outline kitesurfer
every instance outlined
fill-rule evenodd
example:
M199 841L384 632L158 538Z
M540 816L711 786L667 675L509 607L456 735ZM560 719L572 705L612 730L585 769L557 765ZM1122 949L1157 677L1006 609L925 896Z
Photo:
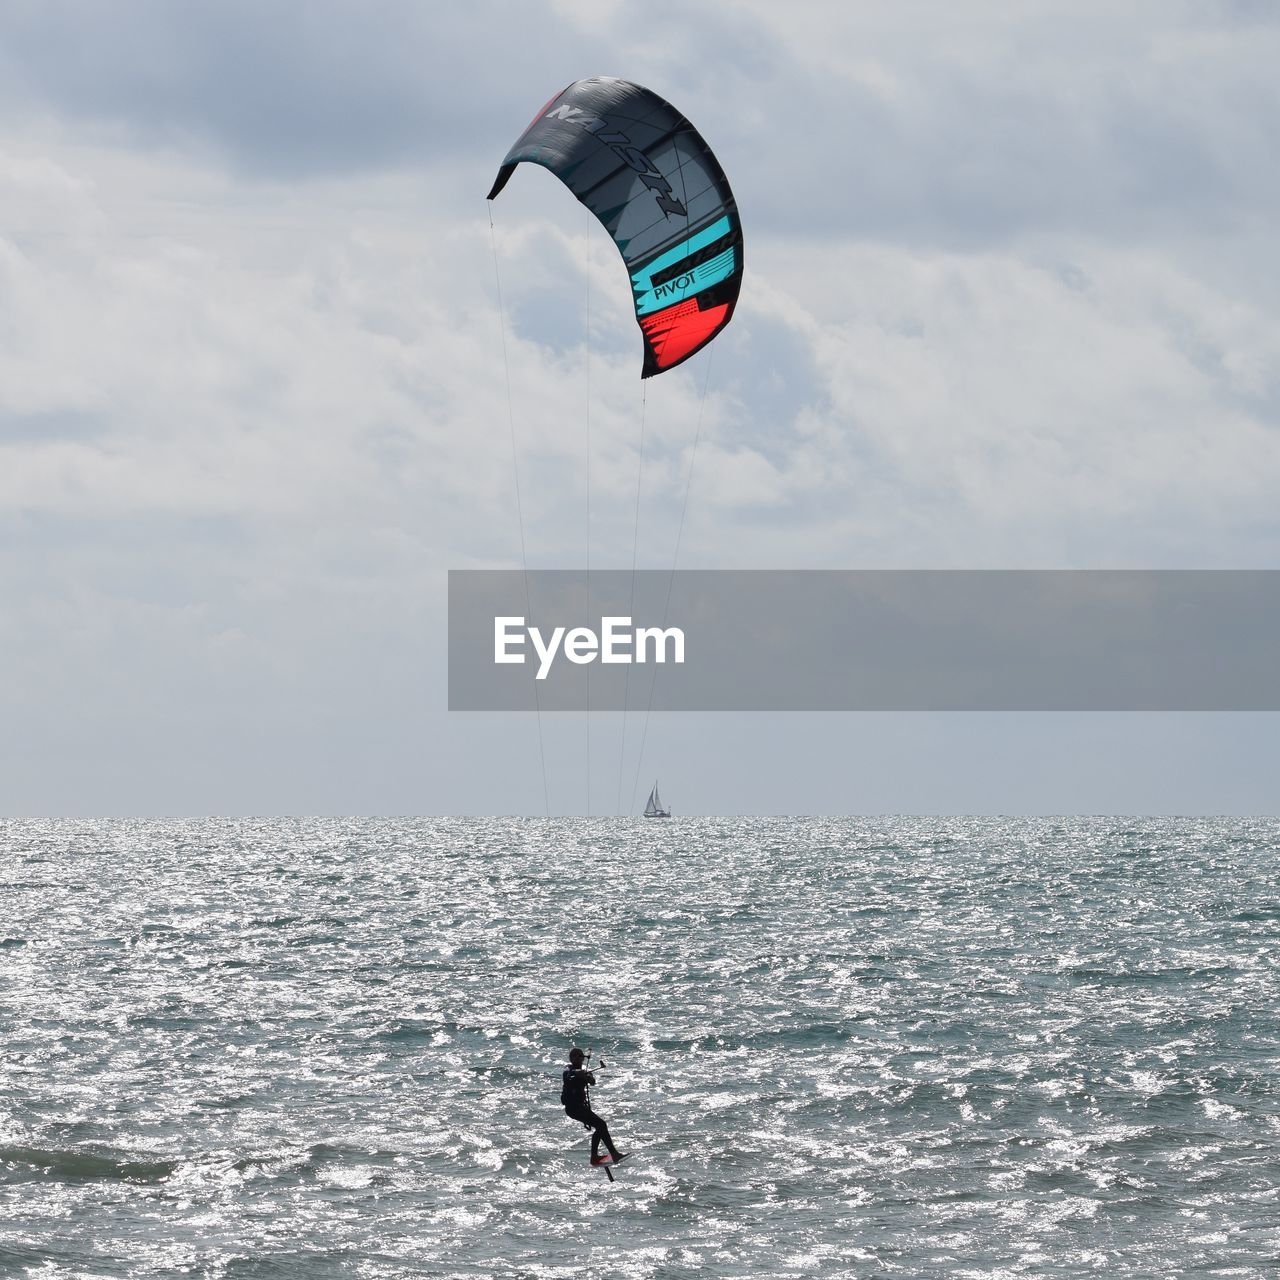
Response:
M591 1164L596 1165L606 1162L599 1154L600 1143L604 1143L614 1164L625 1159L628 1153L620 1153L614 1145L606 1121L591 1110L588 1089L596 1083L594 1074L584 1066L585 1055L582 1049L575 1047L569 1052L569 1066L562 1072L563 1083L561 1098L566 1114L593 1131L591 1146Z

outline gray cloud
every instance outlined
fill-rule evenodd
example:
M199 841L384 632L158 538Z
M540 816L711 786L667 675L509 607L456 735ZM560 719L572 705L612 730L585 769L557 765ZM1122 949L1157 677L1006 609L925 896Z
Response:
M242 0L214 5L173 6L161 0L129 0L107 7L84 0L54 0L50 3L9 5L4 16L3 91L13 109L54 110L107 138L148 145L212 147L248 173L265 178L366 171L395 164L432 164L443 154L519 127L502 92L495 93L493 70L520 58L554 67L563 55L564 27L550 15L522 23L508 10L520 41L480 9L383 0L361 5L323 0L291 0L266 6Z
M7 729L0 808L8 811L540 809L532 723L443 716L443 570L519 563L510 442L484 195L500 155L546 95L583 73L629 74L678 101L722 154L745 212L749 277L738 317L718 343L694 461L703 361L648 385L638 563L670 565L689 466L695 464L680 564L692 567L1268 567L1280 552L1274 497L1280 478L1280 259L1274 254L1277 20L1269 7L1006 5L578 5L11 4L0 10L0 708ZM1274 726L1218 721L1055 723L657 718L646 755L688 780L673 793L679 809L1042 808L1236 808L1272 803L1270 778L1245 758L1274 751ZM529 561L576 567L585 550L585 247L592 244L592 563L630 564L641 408L639 345L621 264L553 179L521 172L496 206ZM583 732L572 719L548 726L554 806L580 808ZM595 741L616 774L617 724L604 718Z
M1096 4L1058 3L1012 13L1006 5L866 5L835 12L828 6L567 5L425 6L401 0L362 4L299 0L265 6L238 0L214 6L174 6L159 0L126 0L108 7L82 0L7 6L2 79L11 109L53 110L107 135L147 144L211 146L250 174L274 178L438 165L445 156L485 151L487 170L545 95L577 76L604 72L644 79L679 103L729 157L752 226L793 236L815 234L978 244L1028 229L1120 232L1131 237L1190 226L1221 231L1275 207L1280 169L1275 163L1280 106L1271 81L1280 43L1280 18L1267 8Z

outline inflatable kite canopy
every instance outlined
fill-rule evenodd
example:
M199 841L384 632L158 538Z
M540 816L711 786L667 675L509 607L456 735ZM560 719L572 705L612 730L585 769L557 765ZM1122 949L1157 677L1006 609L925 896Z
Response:
M575 82L546 103L507 154L487 199L497 197L520 162L536 163L550 169L601 222L615 242L630 273L636 314L645 341L644 379L677 366L711 341L729 323L739 294L743 267L742 234L734 198L722 169L702 137L674 107L644 87L620 79L597 77Z

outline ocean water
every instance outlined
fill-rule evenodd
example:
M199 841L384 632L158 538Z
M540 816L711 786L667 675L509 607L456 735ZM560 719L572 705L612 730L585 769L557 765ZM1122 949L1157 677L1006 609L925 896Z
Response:
M1280 822L1273 820L885 819L0 821L0 1274L69 1277L347 1277L1272 1276L1280 1272ZM558 1073L573 1042L607 1058L592 1099L633 1159L611 1184L587 1163L588 1134L560 1111Z

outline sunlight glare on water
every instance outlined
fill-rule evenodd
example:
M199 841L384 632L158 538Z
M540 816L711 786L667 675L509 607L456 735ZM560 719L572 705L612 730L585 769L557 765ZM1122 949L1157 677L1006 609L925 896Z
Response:
M1280 826L1275 820L885 819L483 820L479 819L8 821L0 830L0 1273L97 1277L568 1276L1083 1276L1265 1275L1280 1255L1280 1104L1276 1103ZM559 1072L572 1042L607 1057L593 1100L633 1159L612 1184L587 1166L588 1135L559 1109Z

